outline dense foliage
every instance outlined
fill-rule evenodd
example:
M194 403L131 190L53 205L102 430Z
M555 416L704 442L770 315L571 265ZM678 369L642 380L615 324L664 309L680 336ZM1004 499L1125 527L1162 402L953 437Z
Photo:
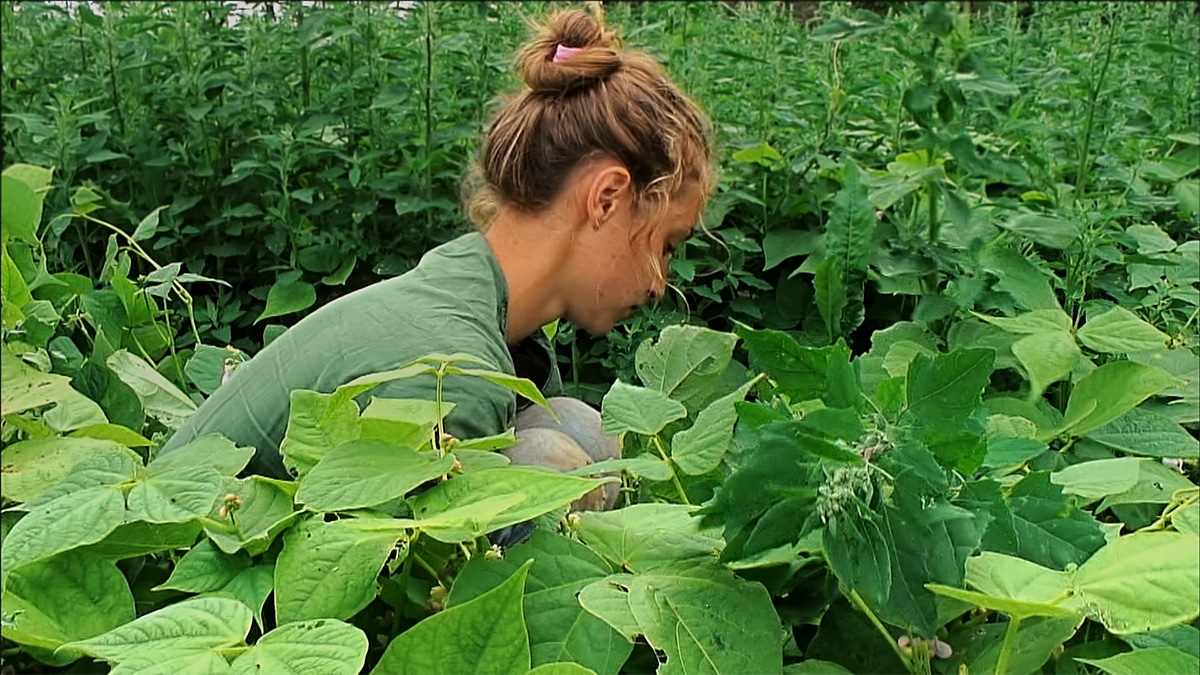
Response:
M568 476L509 466L497 453L514 435L443 441L446 402L372 400L371 387L398 377L483 377L540 401L536 389L465 355L441 354L325 392L295 392L283 451L294 480L239 477L252 452L213 435L160 459L160 442L264 343L321 301L409 267L425 248L465 230L455 192L493 93L510 85L506 59L540 4L268 4L240 17L221 3L3 5L2 422L2 668L19 672L193 672L882 673L1195 673L1200 666L1200 358L1200 267L1197 24L1187 3L1038 4L1030 17L1015 3L931 3L870 10L826 2L808 26L772 3L610 3L609 15L633 44L652 49L715 116L723 146L723 184L705 219L712 236L694 237L671 264L680 292L600 341L554 326L573 390L600 405L606 431L621 436L625 457ZM618 511L566 516L567 504L606 480L598 472L619 470L623 488ZM540 525L530 542L492 548L485 534L532 519Z

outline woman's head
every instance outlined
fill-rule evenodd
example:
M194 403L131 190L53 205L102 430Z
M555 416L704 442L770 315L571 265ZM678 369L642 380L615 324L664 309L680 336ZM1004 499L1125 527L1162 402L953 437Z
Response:
M501 209L536 215L567 196L577 201L589 224L606 238L584 237L599 257L590 273L597 308L574 307L575 313L606 314L585 318L567 316L592 331L607 331L628 307L613 304L629 301L633 307L662 292L667 255L693 228L715 184L714 152L709 122L703 112L671 82L660 65L645 53L621 50L615 35L582 9L555 12L518 54L518 67L526 85L505 103L485 136L476 173L477 185L469 203L472 218L486 231Z

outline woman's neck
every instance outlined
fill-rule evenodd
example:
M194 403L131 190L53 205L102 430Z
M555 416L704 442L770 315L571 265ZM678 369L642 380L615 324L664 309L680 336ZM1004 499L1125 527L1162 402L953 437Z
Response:
M570 250L572 229L564 216L553 208L537 214L524 213L513 209L502 209L486 232L485 237L498 261L507 283L508 291L508 313L506 341L510 344L516 344L544 325L560 317L566 308L560 289L560 272Z

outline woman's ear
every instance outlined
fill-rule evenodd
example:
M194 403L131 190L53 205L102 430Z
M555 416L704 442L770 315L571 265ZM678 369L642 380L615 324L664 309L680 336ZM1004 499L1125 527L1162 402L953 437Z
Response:
M629 171L620 163L613 161L607 161L600 165L589 183L586 203L589 223L597 229L612 216L621 204L631 199L632 181Z

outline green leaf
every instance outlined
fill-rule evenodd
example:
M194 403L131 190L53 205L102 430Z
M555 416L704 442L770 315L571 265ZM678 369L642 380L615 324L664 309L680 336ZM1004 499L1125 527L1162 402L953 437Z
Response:
M1200 658L1196 657L1173 648L1153 648L1133 651L1102 659L1089 659L1076 657L1076 660L1096 667L1110 675L1143 675L1147 673L1153 673L1161 675L1189 675L1200 671Z
M784 159L777 150L764 141L758 145L742 149L732 154L731 158L736 162L757 164L761 166L769 168Z
M181 649L160 653L138 652L122 662L111 671L110 675L231 675L232 671L226 658L216 651L188 649Z
M453 543L479 537L486 533L540 516L567 505L600 486L617 479L583 479L536 468L513 466L457 475L412 498L411 503L421 531L438 540Z
M610 512L585 512L580 514L580 523L577 530L580 540L612 562L616 567L642 573L662 567L715 558L723 544L717 531L703 525L700 518L696 517L698 507L675 504L649 504L634 505Z
M258 675L266 673L285 673L299 675L355 675L361 671L369 645L367 637L358 627L339 621L319 620L283 624L262 636L252 648L235 659L231 665L234 675Z
M848 670L839 664L832 662L813 658L809 658L801 662L784 666L783 671L783 675L853 675L852 671Z
M590 589L598 588L626 594L628 606L639 631L654 649L664 652L667 660L658 669L659 675L675 675L683 673L754 673L778 671L782 657L781 642L775 637L780 623L767 590L759 583L742 580L715 561L689 565L664 566L646 574L618 575L591 584L581 592L581 601L586 609L613 625L627 627L629 618L623 607L612 617L606 610L609 605L590 602Z
M1072 465L1051 474L1052 482L1063 487L1064 492L1080 497L1085 504L1093 502L1110 495L1123 493L1134 487L1138 481L1140 465L1146 460L1129 457L1121 458L1087 461Z
M29 164L19 163L11 165L3 170L3 175L19 180L36 192L42 191L49 186L53 176L53 170L43 167Z
M291 394L287 427L280 448L285 466L304 477L331 449L360 438L362 426L358 406L350 396L320 393L306 390L294 390Z
M0 388L5 392L0 402L0 416L4 417L54 403L60 405L68 404L77 399L87 399L72 387L70 378L51 374L45 374L31 367L10 352L8 346L4 345L0 350ZM108 422L97 406L98 419L77 421L82 425Z
M1083 356L1074 338L1069 333L1056 331L1029 335L1013 343L1012 352L1024 369L1030 382L1028 397L1030 401L1040 399L1046 388L1053 383L1069 378L1078 366Z
M84 438L111 441L130 448L144 447L148 448L155 445L155 443L126 427L116 424L105 423L83 427L71 432L68 437L73 438Z
M315 304L316 300L315 288L309 283L301 281L286 283L276 281L269 290L265 309L254 322L256 324L267 318L285 315L305 310Z
M1016 334L1035 335L1045 333L1063 332L1070 333L1072 326L1072 320L1066 313L1058 308L1053 309L1037 310L1024 313L1016 317L995 317L974 313L980 319Z
M1200 458L1200 442L1179 424L1142 407L1137 407L1100 428L1087 433L1085 437L1125 453L1151 457L1166 457L1192 459Z
M451 471L455 459L450 454L440 458L433 452L419 453L408 448L383 441L368 439L347 442L332 449L300 481L296 499L310 510L319 512L338 511L375 506L403 496L423 483Z
M961 423L980 405L982 391L987 385L993 369L994 352L989 349L961 349L949 354L929 357L919 353L910 364L906 380L907 412L927 424L949 425Z
M670 464L650 454L644 454L635 457L606 460L592 464L567 472L567 475L580 476L591 476L610 471L623 470L637 477L655 481L669 481L674 474Z
M206 597L230 597L239 601L251 608L254 613L255 619L260 628L264 626L263 611L267 599L274 590L274 564L260 564L241 570L226 584L218 589L202 593Z
M1101 622L1111 632L1117 635L1163 629L1171 626L1190 622L1200 615L1200 536L1160 531L1135 533L1120 538L1104 547L1079 568L1074 579L1076 594L1072 601L1085 608L1091 617Z
M1165 346L1169 337L1128 310L1117 305L1107 311L1089 320L1077 333L1079 341L1095 351L1103 353L1124 354L1161 348Z
M1107 496L1101 504L1095 508L1098 513L1114 506L1129 504L1166 504L1172 501L1175 493L1181 490L1197 490L1196 486L1188 479L1175 470L1151 459L1139 459L1136 469L1137 481L1134 486L1123 492Z
M672 421L686 417L687 411L684 405L655 389L633 386L617 380L602 400L602 428L605 433L614 436L629 432L647 435L655 435Z
M1070 596L1070 581L1067 573L1055 571L1017 557L991 552L984 552L968 559L965 564L964 582L989 596L1038 603L1065 604L1064 600Z
M142 521L121 524L101 541L83 549L113 560L120 560L187 548L192 546L202 529L200 521L171 524L153 524Z
M233 521L224 519L214 520L214 515L202 520L205 531L213 542L225 553L232 554L244 549L252 556L265 552L277 535L289 526L298 513L295 509L293 500L296 487L294 483L250 475L247 479L230 481L225 489L236 496L243 504L236 509Z
M502 584L478 597L425 619L391 641L377 665L372 671L372 675L428 675L470 673L505 675L509 673L524 673L530 669L531 659L529 638L526 631L522 597L532 561L528 561Z
M613 570L603 558L583 544L560 535L537 529L528 542L509 549L502 560L492 561L477 556L463 568L456 578L446 604L451 608L477 597L507 579L528 560L533 560L526 585L523 603L530 643L532 662L536 667L562 662L573 662L600 675L616 675L631 653L633 645L602 620L584 610L577 598L580 591L594 581L607 577Z
M0 177L0 191L5 196L0 203L0 227L2 227L4 240L11 239L23 241L33 244L37 243L36 232L42 216L42 199L32 187L17 177L6 173Z
M18 644L49 650L53 650L65 643L94 637L135 619L134 600L124 576L115 564L92 553L75 551L23 567L10 575L3 597L5 619L2 636ZM79 651L67 649L55 655L56 665L64 665L79 657Z
M1157 631L1141 633L1132 633L1121 636L1122 640L1136 649L1173 648L1200 659L1200 630L1193 626L1178 625Z
M555 662L551 663L546 663L535 667L529 671L528 675L597 675L596 671L574 662Z
M491 370L471 369L465 369L454 366L448 366L445 370L446 375L463 375L481 378L510 390L523 397L544 407L549 405L535 383L528 379L518 377L501 372Z
M734 335L696 326L672 325L663 329L656 342L646 341L639 345L635 355L635 369L643 385L683 403L689 412L695 412L719 383L732 358L732 352L738 338Z
M1051 473L1043 471L1028 474L1017 483L1006 498L1002 495L998 484L991 481L979 481L965 485L956 503L974 512L981 521L990 520L981 542L981 549L1017 556L1046 567L1061 569L1082 563L1106 543L1104 535L1095 517L1077 506L1074 499L1064 494L1064 490L1051 482Z
M168 206L166 205L158 207L142 219L132 235L133 241L142 241L150 238L156 233L159 223L159 213Z
M851 302L850 287L842 262L836 258L826 258L818 267L813 280L815 301L820 315L826 326L826 337L830 343L843 334L841 330L844 311Z
M886 29L887 25L878 15L868 12L859 12L852 16L832 18L813 30L810 37L814 40L819 42L838 41L856 38Z
M867 279L869 256L871 252L871 238L877 223L872 205L868 199L867 189L861 180L859 168L852 162L845 162L840 173L841 188L835 196L826 225L824 240L825 260L836 260L838 273L844 289L837 297L844 294L846 305L840 312L829 306L830 314L821 313L830 329L830 342L837 335L848 335L860 325L863 319L863 286ZM821 270L819 269L815 280L818 308L822 307L822 295Z
M127 385L133 389L147 414L155 417L169 427L175 428L198 407L190 398L164 377L151 364L123 349L115 352L106 359L106 365Z
M72 492L33 509L14 525L6 537L3 548L0 552L0 567L5 578L21 566L40 561L65 551L101 541L123 521L125 509L125 499L121 490L111 486L100 486Z
M0 493L7 499L16 502L30 502L36 499L45 491L70 473L82 460L95 455L114 455L131 462L140 461L136 453L115 442L95 439L54 437L21 441L4 447L0 466Z
M1200 535L1200 504L1194 503L1190 505L1176 510L1171 516L1171 524L1178 532L1186 534Z
M982 593L974 592L936 584L927 584L926 588L940 595L963 601L979 607L1001 612L1021 620L1032 617L1043 616L1053 617L1058 616L1078 617L1082 618L1076 611L1056 605L1003 598L999 598Z
M225 598L191 598L150 613L98 636L67 645L97 658L120 663L126 661L146 658L159 659L172 652L216 650L234 646L242 642L248 633L252 619L251 610L239 601Z
M153 523L172 523L183 522L206 515L212 511L217 501L222 495L224 479L216 470L208 466L185 466L161 471L152 471L137 480L129 491L127 499L128 510L126 516L127 520L142 520Z
M1052 217L1030 214L1022 214L1010 220L997 223L1000 227L1027 238L1041 245L1056 249L1064 249L1071 245L1081 235L1078 225L1070 221Z
M216 433L211 433L196 439L164 455L158 455L146 467L153 472L161 472L188 467L209 467L224 476L234 477L243 470L253 456L255 450L250 447L238 447L235 443Z
M820 233L810 230L776 229L767 232L763 239L764 266L763 271L770 270L785 260L800 255L808 255L815 250L820 239Z
M218 590L224 587L242 571L250 567L249 557L244 554L236 555L227 554L219 550L208 539L199 543L179 560L167 581L157 586L152 590L177 590L190 593L199 593Z
M729 394L715 401L698 414L694 423L690 428L675 434L671 441L671 457L682 472L692 475L700 475L715 469L722 461L731 442L737 418L735 403L742 400L757 382L756 378Z
M1037 673L1056 651L1077 632L1082 622L1082 617L1050 617L1046 618L1034 618L1021 623L1016 634L1014 646L1011 648L1008 673ZM971 644L965 645L966 650L956 644L955 649L966 651L964 665L970 673L997 673L998 658L1003 645L1003 635L1008 626L1007 622L982 625L969 635L978 637L987 644L976 655L969 652Z
M323 618L348 619L365 607L377 596L376 579L393 548L405 533L400 521L388 519L347 519L329 522L314 517L284 533L283 547L275 566L275 604L277 620L281 623Z
M1102 427L1125 414L1150 396L1159 392L1175 383L1175 378L1161 369L1129 361L1115 361L1104 364L1078 381L1072 389L1065 414L1063 424L1057 433L1069 433L1073 436L1082 436Z
M778 391L796 402L820 399L832 407L855 407L859 405L861 396L849 365L849 350L842 344L818 348L802 346L788 334L777 330L755 330L740 325L737 330L750 356L750 367L756 371L766 373L776 385Z

